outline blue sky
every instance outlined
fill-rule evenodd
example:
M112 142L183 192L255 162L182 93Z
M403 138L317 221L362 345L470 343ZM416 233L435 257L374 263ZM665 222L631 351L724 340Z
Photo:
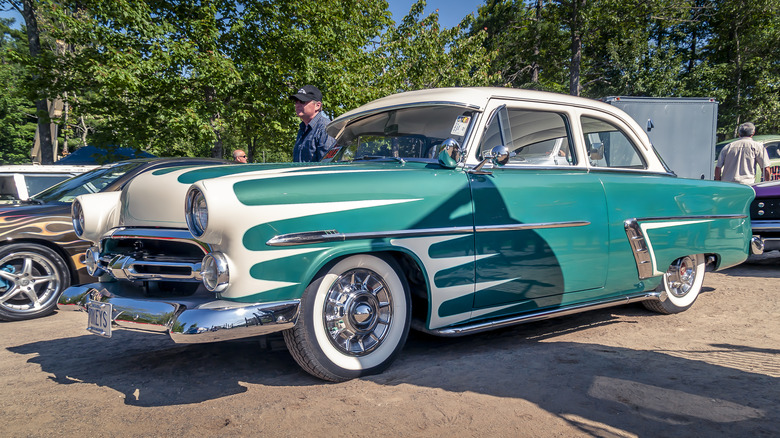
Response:
M444 27L450 28L456 26L460 22L462 18L469 14L476 14L478 7L484 4L484 0L428 0L423 16L426 16L438 9L440 24ZM388 0L389 5L389 9L393 15L393 20L399 22L409 11L415 0ZM0 17L7 18L12 17L16 19L16 27L18 27L23 18L15 11L0 11Z
M484 0L427 0L427 4L422 16L426 16L438 9L440 25L449 28L456 26L467 15L472 14L476 15L478 7L484 4ZM393 16L394 21L399 22L409 11L416 0L387 0L389 4L389 9Z

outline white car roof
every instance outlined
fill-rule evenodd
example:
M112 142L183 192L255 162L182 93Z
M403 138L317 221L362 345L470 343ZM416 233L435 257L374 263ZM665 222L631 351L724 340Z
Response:
M0 173L8 174L9 173L23 173L27 174L34 173L39 173L43 174L48 173L82 173L98 167L94 165L42 165L31 164L27 165L4 165L0 166Z

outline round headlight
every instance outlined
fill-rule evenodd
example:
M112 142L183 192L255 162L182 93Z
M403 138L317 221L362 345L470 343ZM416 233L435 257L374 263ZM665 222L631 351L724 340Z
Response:
M201 275L203 283L207 290L214 292L220 292L227 288L229 281L228 263L224 256L220 253L216 252L207 254L203 259L201 265Z
M76 235L80 237L83 235L84 229L84 214L83 209L79 201L74 201L72 204L72 209L71 213L72 217L72 222Z
M188 190L185 206L185 216L188 228L192 235L196 237L199 237L203 235L208 225L208 210L205 198L202 192L194 186Z

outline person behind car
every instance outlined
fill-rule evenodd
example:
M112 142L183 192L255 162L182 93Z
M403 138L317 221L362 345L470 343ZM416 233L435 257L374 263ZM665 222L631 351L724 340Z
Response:
M329 121L322 113L322 95L319 89L312 85L306 85L289 97L294 103L296 114L301 120L293 150L293 162L302 162L320 161L335 143L335 139L327 134L326 127Z
M755 184L755 169L758 164L762 170L763 178L768 181L770 177L770 161L766 150L763 145L751 139L755 133L755 127L750 121L740 125L738 129L739 140L734 141L723 148L718 158L716 165L714 179L750 185Z
M246 154L243 150L239 149L235 149L232 154L234 162L244 164L248 163L247 162L247 156Z

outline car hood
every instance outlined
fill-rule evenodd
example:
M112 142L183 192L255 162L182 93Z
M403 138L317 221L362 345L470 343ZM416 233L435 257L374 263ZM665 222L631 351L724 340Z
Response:
M258 178L271 178L275 175L287 174L291 172L309 173L325 166L337 166L332 164L315 164L309 163L295 164L285 163L283 164L253 164L229 166L191 167L186 168L176 167L147 172L137 176L122 190L121 199L122 205L118 225L136 227L161 227L186 228L184 213L186 193L192 184L199 181L212 179L241 181ZM230 192L225 196L232 196Z
M780 181L770 181L753 185L753 188L756 193L756 198L780 197Z
M355 195L364 198L371 192L384 191L398 192L396 187L380 188L366 187L359 182L369 180L364 176L370 173L402 173L408 176L407 171L421 171L432 167L443 170L438 164L432 163L392 162L362 162L358 164L342 163L334 164L324 163L224 166L190 169L161 170L139 175L122 192L119 226L187 228L184 214L186 193L194 183L207 187L219 187L221 197L230 205L265 203L279 205L312 202L324 198L354 199ZM212 203L209 208L220 208Z

